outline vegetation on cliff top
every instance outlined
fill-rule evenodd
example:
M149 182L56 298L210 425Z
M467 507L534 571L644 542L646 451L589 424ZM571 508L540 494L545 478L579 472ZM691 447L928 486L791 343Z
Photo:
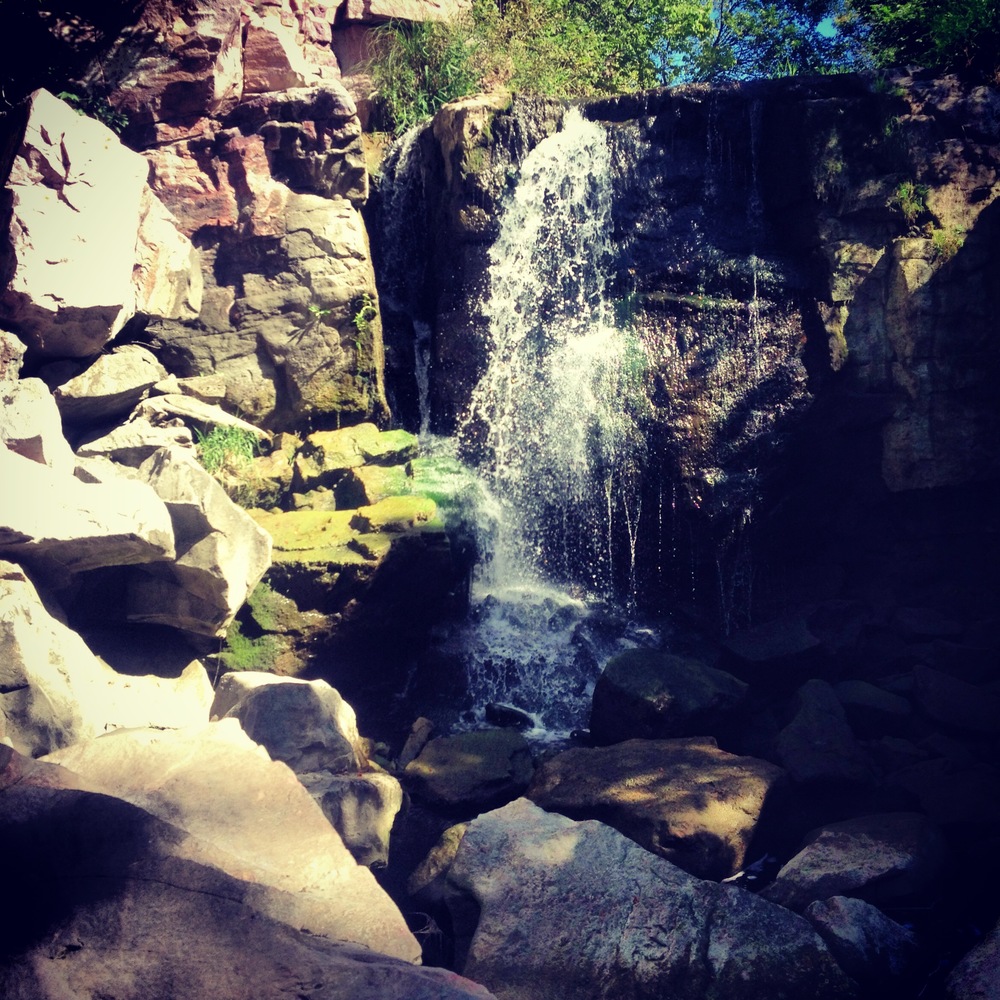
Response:
M384 127L399 132L434 113L446 101L480 90L504 89L556 96L576 96L625 92L663 84L831 72L909 64L958 73L977 81L1000 82L1000 5L990 0L681 0L474 0L470 11L450 21L419 24L390 22L382 29L372 65Z

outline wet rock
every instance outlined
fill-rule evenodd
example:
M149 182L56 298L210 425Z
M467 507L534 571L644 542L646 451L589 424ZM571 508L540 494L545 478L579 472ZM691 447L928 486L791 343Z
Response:
M781 769L764 761L725 753L711 739L681 739L673 740L632 740L605 748L574 748L542 762L525 794L540 807L577 819L597 819L612 826L639 844L699 878L719 880L741 870L758 819L772 788L782 777Z
M354 710L325 680L307 681L258 672L241 672L224 675L212 707L212 716L237 719L249 737L266 748L272 759L283 761L296 773L327 771L333 773L357 772L367 764L367 758L362 746Z
M111 728L145 726L178 727L206 718L211 698L211 686L202 664L193 660L176 679L118 674L95 656L77 633L68 628L41 599L32 583L19 567L0 561L0 708L3 736L20 752L33 757L99 735Z
M352 427L339 430L313 433L308 436L296 455L295 463L297 488L305 490L333 486L350 471L365 465L394 466L402 464L416 456L418 448L417 438L405 431L382 432L372 423L363 423Z
M149 350L137 344L121 345L102 355L81 370L79 366L64 362L53 364L42 370L42 374L52 390L61 415L69 423L86 423L118 417L130 412L148 393L152 386L165 376L166 371Z
M510 801L523 793L528 786L533 770L531 751L523 736L511 730L488 730L432 739L403 771L404 783L414 796L449 811L475 813Z
M808 835L802 848L779 872L774 882L761 892L765 898L795 910L803 910L809 903L839 895L849 895L877 904L915 898L931 889L941 874L946 857L945 841L936 826L920 813L883 813L827 825Z
M484 714L487 721L499 727L520 730L528 730L534 727L535 721L528 713L514 706L501 703L492 702L486 705Z
M577 822L543 811L522 798L469 823L448 874L449 908L457 934L458 967L501 997L546 1000L571 996L579 1000L625 1000L668 995L679 1000L717 1000L738 996L746 1000L779 996L850 997L855 990L806 920L740 889L698 880L596 821Z
M885 916L879 909L861 900L843 896L835 896L829 899L811 902L803 914L813 925L843 970L857 982L870 989L879 987L885 990L898 989L902 978L913 965L918 949L917 938L913 932Z
M156 570L133 575L129 582L127 616L130 621L166 624L201 636L221 636L271 562L271 539L245 512L232 503L221 487L197 462L189 450L177 447L158 451L139 468L140 475L166 504L174 527L178 558Z
M596 742L605 744L635 737L649 739L714 734L731 720L732 713L744 702L747 686L732 675L708 666L696 660L650 650L629 650L612 658L598 680L594 690L590 727Z
M433 735L435 727L432 721L424 717L420 717L414 721L406 740L397 760L396 764L399 769L405 768L410 762L414 760L429 741Z

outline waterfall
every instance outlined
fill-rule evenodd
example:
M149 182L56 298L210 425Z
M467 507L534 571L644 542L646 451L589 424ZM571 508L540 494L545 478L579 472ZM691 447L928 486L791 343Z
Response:
M561 131L545 139L523 160L517 185L502 210L498 237L490 252L487 294L481 308L488 322L488 365L474 392L460 430L465 452L474 458L498 504L499 515L480 574L483 590L530 586L541 580L592 595L609 596L616 582L631 580L631 566L616 566L616 524L626 525L630 542L639 529L638 480L644 443L637 423L643 400L644 351L627 324L618 324L609 292L613 261L611 155L603 128L570 110ZM626 542L622 558L629 561L631 546Z

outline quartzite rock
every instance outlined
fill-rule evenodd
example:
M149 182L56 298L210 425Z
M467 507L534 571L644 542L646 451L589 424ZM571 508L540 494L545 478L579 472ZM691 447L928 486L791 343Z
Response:
M772 1000L776 997L848 998L855 990L806 920L738 888L698 880L597 821L576 822L541 810L522 799L470 821L448 874L449 906L458 939L458 967L505 1000L633 1000L664 995L676 1000Z
M577 819L596 819L609 824L636 842L699 878L720 880L740 870L760 813L773 786L783 775L777 766L754 758L736 756L720 751L712 739L634 740L599 749L575 748L549 758L539 766L526 795L540 807Z

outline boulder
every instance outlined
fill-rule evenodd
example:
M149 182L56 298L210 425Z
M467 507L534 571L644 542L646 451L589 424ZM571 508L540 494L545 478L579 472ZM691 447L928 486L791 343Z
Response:
M158 451L139 468L141 479L153 487L168 509L173 524L178 556L173 562L131 576L127 601L127 616L130 621L166 624L201 636L220 637L268 567L271 559L271 538L248 515L230 500L221 486L197 462L189 449L175 447Z
M63 419L69 423L95 422L118 417L130 412L148 393L151 387L167 374L151 351L139 344L123 344L100 356L85 366L67 362L58 362L44 368L41 374L51 389Z
M923 814L899 812L865 816L827 825L810 833L799 852L779 870L777 878L760 893L769 900L799 911L815 900L823 900L836 895L849 895L876 904L917 898L932 887L941 874L946 858L946 846L940 831Z
M534 769L530 746L521 734L510 730L486 730L432 739L403 770L403 781L414 796L448 811L473 814L508 802L522 794L528 786Z
M997 970L1000 965L1000 924L997 924L986 937L961 959L949 975L945 986L947 1000L998 1000L1000 996L1000 980L997 976Z
M366 465L393 466L401 464L416 456L419 447L416 436L401 430L382 432L373 423L362 423L352 427L309 434L295 456L296 488L303 491L317 488L334 486L350 471ZM361 505L345 503L344 507Z
M639 844L699 878L720 880L740 870L766 798L783 774L775 765L749 757L739 757L719 750L713 739L631 740L604 748L574 748L543 761L525 795L541 807L577 819L594 819L609 824Z
M923 712L934 721L972 734L995 735L1000 733L1000 695L990 689L970 683L923 665L918 665L913 669L914 685L914 699Z
M4 330L0 330L0 382L17 380L20 374L24 356L26 351L26 346L18 337Z
M64 586L67 574L102 567L164 562L175 557L174 525L165 504L147 484L113 473L102 482L88 483L5 449L0 447L0 480L18 485L0 493L0 553L9 558L29 561L51 577L54 585Z
M178 417L163 424L154 424L147 417L133 416L125 423L85 438L77 447L77 458L106 458L122 465L137 469L160 449L178 447L189 448L194 455L194 439L191 431Z
M295 26L283 22L279 11L265 9L265 16L251 14L245 30L243 52L244 74L244 94L279 91L305 86L316 74L316 69L306 61L302 40Z
M855 990L808 923L800 917L738 888L699 880L596 821L575 822L520 799L469 823L448 873L449 907L457 935L458 968L505 1000L628 1000L664 995L676 1000L772 1000L777 997L847 998Z
M162 395L156 395L142 401L133 412L133 418L143 418L155 424L163 424L176 418L199 428L226 427L238 428L260 440L267 437L267 433L252 423L225 411L220 406L202 401L193 395L182 393L170 393Z
M144 213L151 211L145 190L148 168L144 158L124 147L106 125L81 115L43 89L32 94L27 127L8 179L7 191L13 210L9 237L10 281L0 300L0 315L36 353L52 356L83 357L94 355L120 331L137 310L136 275L145 284L150 269L135 271L137 239ZM190 249L184 281L191 276ZM155 297L144 301L149 309Z
M212 716L237 719L250 738L265 747L272 759L284 762L296 773L327 771L334 773L358 772L368 763L358 731L354 709L324 680L307 681L258 672L225 675L212 707Z
M801 686L795 696L795 715L777 736L777 758L794 782L829 782L847 785L870 785L874 777L871 767L846 720L844 709L831 685L826 681L811 679Z
M693 659L647 649L635 649L618 654L610 660L595 685L590 725L595 740L602 745L632 738L657 739L681 736L714 735L730 721L732 714L745 700L747 685L729 674Z
M876 736L901 732L912 719L912 707L907 699L866 681L854 679L839 682L834 687L835 694L844 708L846 718L852 729L864 736Z
M312 795L359 865L382 868L388 865L391 833L395 819L403 804L402 786L394 776L376 767L352 774L332 774L327 771L299 774L300 780Z
M815 928L843 970L857 982L870 989L881 988L886 993L893 992L892 981L898 982L912 966L917 956L918 944L914 932L892 920L871 904L851 897L835 896L825 900L811 902L803 914Z
M413 962L420 953L402 918L366 869L358 866L308 792L285 765L272 761L240 728L234 719L192 726L169 734L148 729L123 732L70 747L50 758L111 793L138 806L218 848L225 856L216 861L231 875L298 897L297 905L284 900L269 914L333 938L356 943Z
M352 865L336 877L322 837L310 839L296 824L268 823L267 805L258 814L271 838L273 860L280 866L287 851L302 874L287 885L306 882L306 892L274 886L275 872L245 856L238 858L227 849L246 847L236 830L228 829L223 848L95 786L57 765L27 761L0 747L0 850L20 861L7 879L6 900L19 914L15 933L5 934L0 955L0 992L10 1000L82 1000L99 995L127 1000L165 1000L182 995L190 1000L246 1000L307 993L316 1000L449 1000L490 997L485 990L448 972L415 967L415 944L398 913L364 870ZM287 805L296 820L312 815L337 848L336 837L285 768L262 761L266 768L278 767L277 784L258 788L270 804ZM158 801L179 801L178 816L189 821L198 809L185 808L183 789L197 786L200 766L179 754L182 775L144 766L141 779L165 780L171 790ZM243 787L244 773L227 771L208 783L213 796ZM292 804L282 794L282 774L306 801ZM239 810L247 800L237 793L224 800ZM325 877L328 899L316 898ZM202 790L201 811L212 812ZM172 755L154 753L162 766ZM141 761L146 752L125 759ZM253 818L244 828L253 835Z
M95 657L79 635L68 628L43 602L28 577L16 566L0 561L0 711L4 738L20 752L34 757L101 734L110 729L139 726L180 727L206 718L213 693L203 665L193 660L176 679L119 674Z
M62 474L72 474L74 467L73 452L64 436L59 410L47 386L36 377L0 382L0 445L24 457L45 465Z

